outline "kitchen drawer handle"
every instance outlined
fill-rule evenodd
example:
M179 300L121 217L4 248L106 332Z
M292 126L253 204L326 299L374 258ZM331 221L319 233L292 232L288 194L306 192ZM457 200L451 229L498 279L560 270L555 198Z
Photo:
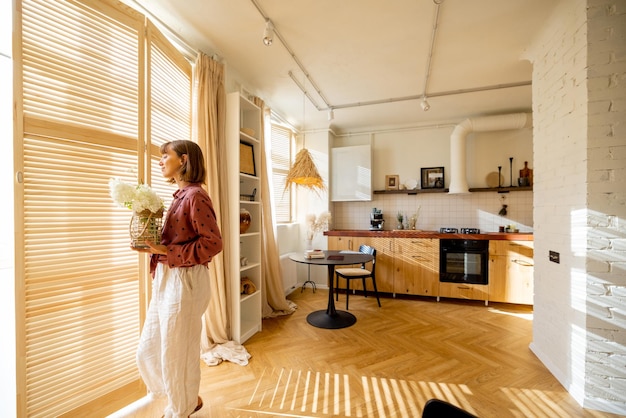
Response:
M534 265L533 263L529 263L528 261L523 260L513 259L512 261L517 264L528 267L533 267Z

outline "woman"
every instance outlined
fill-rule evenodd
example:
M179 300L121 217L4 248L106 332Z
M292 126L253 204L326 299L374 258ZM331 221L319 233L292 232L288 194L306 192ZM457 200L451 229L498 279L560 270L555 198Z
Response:
M222 239L210 197L201 185L206 182L206 172L202 151L196 143L184 139L163 144L160 149L162 157L159 163L163 176L178 185L164 223L160 244L148 243L149 249L133 249L151 253L150 272L154 278L152 296L137 351L138 369L152 397L167 396L169 401L165 411L164 417L186 417L202 408L202 399L198 396L200 381L200 352L201 318L208 305L210 295L208 265L212 258L222 250Z

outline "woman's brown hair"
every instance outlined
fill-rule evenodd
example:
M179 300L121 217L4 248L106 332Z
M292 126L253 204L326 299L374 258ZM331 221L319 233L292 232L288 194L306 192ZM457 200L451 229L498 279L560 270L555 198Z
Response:
M206 172L202 150L196 143L188 140L176 140L162 144L160 148L161 154L166 154L169 150L173 150L181 158L183 154L188 156L179 170L179 180L191 183L206 183ZM175 183L177 179L172 178L168 179L168 183Z

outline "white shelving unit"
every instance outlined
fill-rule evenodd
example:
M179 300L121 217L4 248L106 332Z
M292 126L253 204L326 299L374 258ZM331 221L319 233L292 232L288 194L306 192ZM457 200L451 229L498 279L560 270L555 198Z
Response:
M229 169L228 183L229 199L229 214L232 221L228 233L230 237L237 237L230 241L229 249L230 271L239 273L229 278L230 282L232 299L230 315L232 336L234 341L241 344L262 329L262 317L261 294L263 287L263 274L261 252L262 245L261 236L261 179L260 175L261 161L261 109L238 93L227 94L226 128L227 148L227 162ZM248 231L240 234L239 215L241 209L245 209L251 214L251 221ZM251 294L241 294L241 278L249 278L254 284L257 290ZM247 159L244 167L240 158L244 153L248 157L252 148L253 170ZM252 130L254 133L245 133L242 129ZM242 264L244 257L247 262Z

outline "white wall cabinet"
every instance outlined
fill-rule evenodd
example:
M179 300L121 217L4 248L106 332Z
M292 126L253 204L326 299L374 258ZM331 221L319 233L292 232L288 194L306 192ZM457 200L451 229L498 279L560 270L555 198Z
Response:
M360 146L339 147L331 149L331 201L372 201L372 157L370 145L362 145Z
M261 251L261 220L262 214L261 197L261 122L262 114L261 109L238 93L232 93L227 95L226 126L228 179L227 183L229 200L229 216L232 221L227 232L233 239L229 240L227 261L230 265L231 277L227 278L230 284L231 303L230 318L232 338L237 343L243 343L262 328L262 317L261 294L263 287L263 275ZM243 208L250 213L251 221L247 230L243 232L238 221ZM248 294L242 292L242 281L245 277L254 284L255 292Z

